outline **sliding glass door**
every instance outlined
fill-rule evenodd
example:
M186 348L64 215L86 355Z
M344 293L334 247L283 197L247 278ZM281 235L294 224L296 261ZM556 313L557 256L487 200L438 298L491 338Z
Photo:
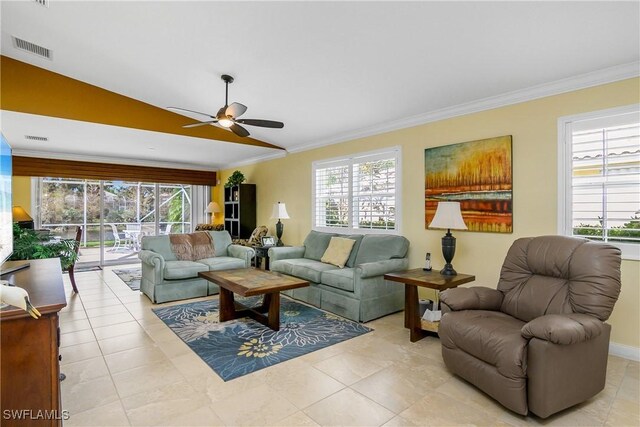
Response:
M54 178L39 178L36 206L38 228L50 229L54 238L73 238L76 226L82 226L84 231L82 240L78 265L90 266L107 265L138 262L137 254L143 237L161 234L191 232L192 226L191 220L192 212L191 185L114 181L100 181Z

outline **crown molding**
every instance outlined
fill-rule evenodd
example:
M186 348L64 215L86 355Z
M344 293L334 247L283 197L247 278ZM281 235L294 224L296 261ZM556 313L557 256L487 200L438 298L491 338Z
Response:
M16 156L42 158L47 158L61 160L67 160L91 162L114 164L124 164L134 166L143 166L165 168L195 170L211 172L217 172L220 168L207 167L199 164L153 161L140 159L81 155L46 151L13 149L12 154Z
M341 134L325 139L287 149L292 153L305 151L352 140L377 135L397 130L421 125L447 119L502 107L586 88L614 82L640 76L640 60L630 63L619 65L539 85L453 106L418 115L408 117L398 120Z
M279 151L277 153L254 157L237 162L230 163L226 165L221 169L229 169L258 163L279 158L285 157L288 153L287 151Z

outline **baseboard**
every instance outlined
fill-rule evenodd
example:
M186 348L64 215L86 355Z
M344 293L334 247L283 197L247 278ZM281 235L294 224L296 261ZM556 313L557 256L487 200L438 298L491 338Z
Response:
M632 360L636 361L640 361L640 347L634 347L626 345L610 342L609 349L609 354Z

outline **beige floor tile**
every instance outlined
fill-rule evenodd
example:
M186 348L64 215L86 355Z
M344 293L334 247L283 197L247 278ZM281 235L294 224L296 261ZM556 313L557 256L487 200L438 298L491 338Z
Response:
M291 415L284 419L278 421L270 425L276 427L309 427L320 426L303 412L299 411Z
M336 379L346 385L350 385L358 381L383 369L386 365L365 356L346 352L314 364L314 367Z
M83 302L84 309L88 309L102 307L112 306L121 304L120 300L118 300L114 295L113 297L101 299L93 301L92 301Z
M188 345L178 339L178 341L161 341L154 344L163 351L167 357L171 358L175 357L192 352ZM150 338L149 339L150 343L154 343Z
M227 398L214 402L211 406L220 419L227 425L240 426L240 425L261 426L273 423L296 413L298 410L295 406L273 389L265 384L245 390L242 394L229 395ZM250 402L251 410L247 410L248 401Z
M409 426L414 427L412 426L421 427L425 425L425 423L423 422L417 423L399 416L396 416L382 426L384 427L398 427Z
M104 356L105 361L112 375L113 374L125 371L142 366L153 364L159 362L169 362L169 360L163 352L157 346L145 346L110 354Z
M489 426L494 425L498 421L497 417L483 412L465 402L459 401L436 391L431 391L427 395L404 411L398 414L403 418L417 424L438 426L441 425L476 425Z
M172 426L224 426L223 422L215 413L208 403L207 405L201 407L184 414L180 414L176 416L169 417L161 422L161 425Z
M80 293L80 297L83 303L83 304L90 301L95 301L115 298L115 294L107 288L103 288L100 292L92 293L88 294L84 292Z
M346 352L346 349L339 344L333 345L322 349L311 352L298 358L310 364L314 364L321 361L325 360L342 353Z
M99 340L120 336L135 333L144 333L144 331L140 325L133 319L132 321L110 325L102 327L94 327L93 330L96 337Z
M76 362L62 364L60 367L61 371L66 375L65 383L69 384L74 384L91 380L97 378L110 375L109 371L103 357L100 354L100 356Z
M86 309L86 313L89 318L105 316L106 315L111 315L121 313L128 313L127 309L124 305L120 304L121 305L116 305L103 307L91 308Z
M91 326L87 318L82 318L77 320L72 320L62 323L60 323L60 327L61 333L67 333L79 331L84 330L91 329Z
M62 357L61 363L65 364L75 362L92 358L102 355L99 345L96 341L91 341L91 342L80 344L63 347L60 348L59 352Z
M127 322L135 322L135 319L128 313L118 313L114 314L96 317L91 317L89 320L93 328L97 328L114 325Z
M326 374L310 366L304 366L298 369L274 370L265 373L264 379L266 383L276 390L299 409L303 409L345 388L345 385Z
M400 413L422 398L430 391L447 381L450 377L437 368L429 370L425 369L413 369L409 366L403 365L394 365L375 373L352 385L351 388L396 413Z
M227 399L231 396L241 395L253 389L261 387L266 384L261 377L251 374L225 382L214 372L212 371L205 375L193 376L186 378L190 385L198 392L206 395L211 402L216 402Z
M98 343L104 355L112 354L118 352L135 348L154 345L152 340L144 333L134 333L116 337L99 340Z
M190 352L171 358L170 361L185 377L203 375L209 374L212 370L198 355L192 352Z
M461 401L470 406L474 407L478 410L489 414L498 417L504 413L505 409L502 405L479 389L473 385L456 376L452 376L449 380L436 388L436 391L447 396L453 401Z
M613 403L606 422L606 426L640 426L640 402L633 402L623 399L615 399Z
M61 326L66 323L73 322L78 320L87 319L87 316L84 310L74 310L76 311L60 312L59 317L59 321Z
M78 413L102 406L112 402L116 402L119 398L112 380L110 376L105 376L88 381L74 384L61 381L62 401L62 407L69 411L71 417Z
M155 425L164 423L166 419L172 417L174 418L210 404L206 396L196 392L185 380L163 386L151 388L138 394L132 395L123 400L123 406L132 425Z
M60 344L61 348L89 342L95 341L95 337L93 331L90 329L67 333L62 333L60 339Z
M625 373L625 375L631 377L631 378L640 379L640 362L634 361L629 361Z
M636 403L640 402L640 380L637 379L630 376L625 376L622 381L620 385L619 391L617 395L617 399L622 399L630 401Z
M112 377L121 398L123 398L144 392L148 392L163 386L184 380L184 378L171 363L163 361L137 367L133 369L113 374Z
M304 413L314 420L317 424L325 426L364 426L381 425L393 418L395 414L387 409L362 395L350 389L344 389L312 405L304 410Z
M103 406L95 407L83 412L72 414L69 420L64 421L64 426L120 426L130 426L128 419L120 401L119 400Z
M605 422L610 411L611 406L618 392L618 387L609 384L605 385L605 389L590 399L573 407L576 410L581 410L600 420L604 423Z

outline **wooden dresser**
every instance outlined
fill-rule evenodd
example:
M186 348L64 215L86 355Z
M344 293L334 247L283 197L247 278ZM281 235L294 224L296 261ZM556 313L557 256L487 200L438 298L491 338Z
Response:
M59 373L59 324L58 313L66 304L60 261L55 259L30 260L30 267L0 277L28 291L32 303L42 314L42 318L34 319L25 312L12 306L6 307L0 311L0 396L1 402L0 425L5 426L19 426L42 425L59 426L63 417L61 406Z

